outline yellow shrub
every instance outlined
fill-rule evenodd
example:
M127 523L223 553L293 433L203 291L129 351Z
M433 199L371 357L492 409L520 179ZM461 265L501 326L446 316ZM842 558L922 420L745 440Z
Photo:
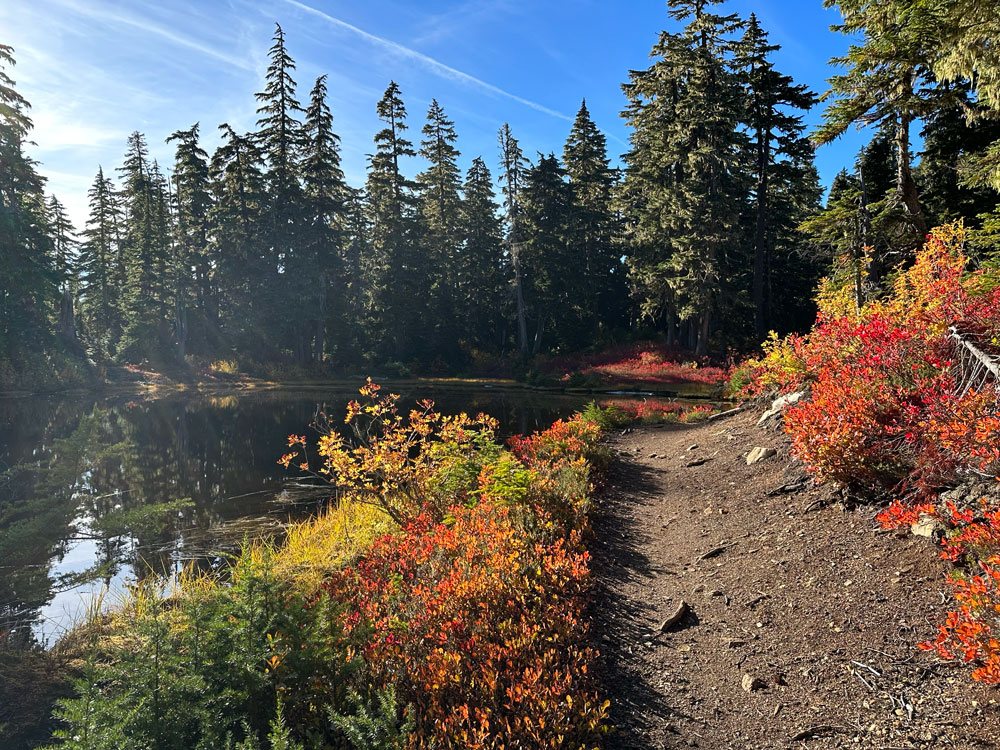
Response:
M279 578L294 581L295 585L311 588L318 587L325 574L367 549L375 538L391 532L397 528L395 524L384 511L370 504L356 501L345 495L339 502L330 506L317 517L290 527L285 542L274 554L272 573Z

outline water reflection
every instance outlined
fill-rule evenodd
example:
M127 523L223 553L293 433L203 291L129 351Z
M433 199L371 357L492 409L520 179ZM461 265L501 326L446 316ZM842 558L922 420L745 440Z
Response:
M79 397L0 399L0 638L10 646L52 641L81 614L92 593L104 586L119 590L125 580L139 578L153 571L166 575L191 562L208 569L220 565L224 555L246 537L277 531L288 518L304 511L281 501L281 484L287 475L275 462L289 433L302 433L319 408L338 415L356 392L302 391L237 392L213 396L174 396L158 399ZM422 387L417 392L401 394L407 408L418 398L433 397L442 413L487 411L498 419L505 434L534 431L579 409L589 398L484 389L473 391L438 391Z

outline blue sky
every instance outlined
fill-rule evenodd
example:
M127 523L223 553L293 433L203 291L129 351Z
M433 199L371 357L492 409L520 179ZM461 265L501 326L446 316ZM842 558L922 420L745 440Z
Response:
M342 137L344 167L351 184L361 185L373 134L379 128L374 105L392 78L400 84L408 111L412 140L417 141L429 101L436 97L455 122L464 167L479 154L496 170L496 130L506 120L530 157L538 151L560 151L582 97L605 134L613 157L626 150L628 132L619 114L625 103L620 87L630 69L645 68L659 30L672 26L663 0L180 0L5 0L0 3L0 42L14 46L18 65L12 72L21 93L33 104L35 155L52 191L65 203L79 226L86 216L86 192L100 164L108 171L120 165L127 135L134 130L145 132L153 154L165 168L172 162L171 148L163 141L171 132L200 121L207 151L217 145L216 126L226 121L239 131L255 127L255 91L260 91L275 20L284 27L303 101L317 76L326 73L336 130ZM832 71L828 59L845 51L849 40L827 28L840 19L837 11L823 10L821 0L730 0L722 7L745 16L754 11L781 49L774 57L778 68L821 94ZM819 149L816 160L825 185L855 155L865 137L853 131L836 143ZM422 166L415 158L406 170L414 175ZM819 107L806 117L811 124L819 120Z

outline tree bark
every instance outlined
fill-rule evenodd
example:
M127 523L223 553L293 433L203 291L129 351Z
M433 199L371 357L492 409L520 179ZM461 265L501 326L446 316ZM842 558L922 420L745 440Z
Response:
M711 308L709 305L702 314L695 352L696 356L706 356L708 352L708 341L710 329L711 317Z
M327 280L326 271L319 273L319 301L315 331L314 349L312 359L317 362L322 362L324 349L324 344L326 329L327 287L326 278Z
M517 242L511 242L512 260L515 273L515 292L518 327L518 342L519 350L522 356L526 356L528 352L527 330L525 309L519 253L519 247Z
M927 235L927 227L915 183L912 177L910 147L910 136L909 132L912 116L905 104L913 95L912 73L907 77L902 98L904 105L900 110L896 136L897 160L897 199L905 206L909 220L919 234L922 240Z
M755 320L755 332L758 340L763 341L767 335L769 324L765 299L765 284L767 245L767 226L768 214L767 207L769 147L769 133L759 130L757 134L758 144L758 177L756 189L756 224L755 228L752 291Z

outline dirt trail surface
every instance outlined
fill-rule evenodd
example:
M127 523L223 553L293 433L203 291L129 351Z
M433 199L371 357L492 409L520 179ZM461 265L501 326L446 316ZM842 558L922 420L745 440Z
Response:
M929 538L878 529L874 507L846 507L831 489L814 487L789 455L787 441L778 429L756 428L756 414L747 413L695 426L642 427L612 438L611 447L617 457L594 515L594 564L599 593L594 615L606 696L612 701L612 720L618 728L608 740L608 748L810 748L1000 748L1000 692L971 682L968 668L940 662L914 645L935 635L934 619L946 612L944 566ZM777 454L748 466L747 453L756 447L775 449ZM688 606L676 624L669 623L684 601Z

